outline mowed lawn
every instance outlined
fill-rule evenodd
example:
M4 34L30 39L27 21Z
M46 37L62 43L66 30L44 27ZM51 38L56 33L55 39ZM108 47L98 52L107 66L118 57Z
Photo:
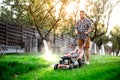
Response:
M110 56L92 55L91 56L91 64L89 66L87 65L82 66L82 67L70 70L54 70L52 66L50 65L54 64L52 62L48 62L41 57L41 56L37 54L38 55L24 55L26 54L18 55L13 54L11 55L1 55L0 58L0 80L120 80L120 57Z

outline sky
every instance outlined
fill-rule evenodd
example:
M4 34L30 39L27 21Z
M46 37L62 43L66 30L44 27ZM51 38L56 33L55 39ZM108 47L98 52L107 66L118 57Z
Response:
M112 29L115 25L119 25L120 27L120 3L118 6L117 5L115 9L114 9L110 19L109 29L108 27L109 31L111 30L112 30Z

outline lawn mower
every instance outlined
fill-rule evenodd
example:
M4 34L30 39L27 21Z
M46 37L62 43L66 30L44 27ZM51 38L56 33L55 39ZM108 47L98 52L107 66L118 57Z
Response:
M76 40L78 39L76 37L73 41L73 42L70 43L68 47L68 50L64 53L66 54L62 56L61 59L60 61L59 59L59 63L54 65L54 70L61 68L62 69L70 69L80 67L83 65L84 65L85 61L84 54L84 47L86 43L86 38L83 40L85 40L83 45L81 50L80 48L79 50L78 45Z

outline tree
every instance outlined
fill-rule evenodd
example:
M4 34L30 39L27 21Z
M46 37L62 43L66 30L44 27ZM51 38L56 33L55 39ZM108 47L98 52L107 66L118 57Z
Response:
M56 31L56 33L60 34L61 35L66 35L72 37L75 35L74 26L75 28L75 20L74 19L69 17L69 19L65 19L57 26L59 26Z
M108 31L109 25L109 20L111 16L112 12L117 5L118 5L120 1L118 0L117 0L115 4L112 3L111 0L87 0L86 5L86 14L87 12L86 16L91 20L93 26L91 34L91 41L95 42L99 48L100 49L101 49L101 45L106 43L110 41L108 40L110 40L108 36L105 36L106 32Z
M101 49L101 45L108 43L110 40L109 41L109 36L105 35L101 35L101 36L95 38L94 41L97 45L99 49ZM101 34L99 33L104 32L107 30L101 25L103 24L98 24L97 29L97 34ZM92 35L94 35L93 32Z
M22 3L23 5L24 1L14 0L10 1L12 0L4 0L1 6L0 7L1 11L0 15L1 19L0 17L0 22L6 23L10 23L15 24L19 26L28 25L33 25L33 21L25 9L24 10Z
M8 17L8 19L5 19L4 22L16 23L17 24L21 26L27 25L31 25L35 26L35 27L37 30L40 36L40 45L44 44L43 43L42 41L45 39L46 41L48 37L50 32L55 28L57 27L59 21L63 19L61 18L64 18L65 14L64 13L64 9L66 5L67 1L68 0L48 0L50 1L46 0L25 0L21 1L23 0L17 1L19 0L15 0L9 1L11 0L6 0L4 1L5 5L10 6L11 10L8 9L3 6L3 8L0 8L3 10L3 14L1 13L2 14L1 17L4 17L0 20L2 21L5 17L2 15L8 16L10 15L10 17ZM47 32L45 34L42 32L43 30ZM13 17L14 14L17 17ZM12 1L12 5L11 3ZM57 6L57 10L56 8ZM9 19L9 22L8 20Z
M95 39L95 43L96 43L99 49L101 49L101 45L106 44L110 41L109 37L105 35L103 35Z
M118 55L120 50L120 26L116 25L118 26L115 26L113 30L110 32L111 38L110 39L112 43L112 51L117 53L115 54Z
M86 8L86 12L89 14L85 15L90 19L93 25L92 35L91 36L91 40L94 41L95 39L96 38L106 34L106 33L108 29L109 23L109 19L111 16L111 14L116 5L119 3L119 0L116 2L117 3L113 5L110 1L111 0L87 0ZM105 30L103 31L99 31L99 25L100 25L103 27L101 28ZM107 21L105 24L105 20L107 19Z
M75 31L74 30L75 24L77 20L79 10L79 6L80 0L75 0L77 1L71 0L68 2L67 3L67 4L64 10L65 11L64 15L66 16L62 19L64 20L60 20L62 21L60 22L56 31L58 34L62 35L66 35L72 37L75 35Z

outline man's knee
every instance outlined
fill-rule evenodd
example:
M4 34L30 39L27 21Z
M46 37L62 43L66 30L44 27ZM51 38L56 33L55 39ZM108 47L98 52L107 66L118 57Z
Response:
M88 53L90 52L89 48L85 48L85 52Z

